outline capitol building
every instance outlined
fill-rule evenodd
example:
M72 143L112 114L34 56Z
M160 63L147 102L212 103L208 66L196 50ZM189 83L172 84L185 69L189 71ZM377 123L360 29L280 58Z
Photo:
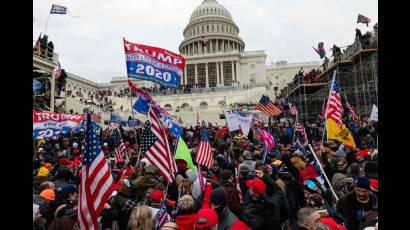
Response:
M184 87L189 87L193 90L189 92L160 95L153 95L155 100L173 114L192 123L196 120L196 111L200 110L201 114L210 113L205 117L214 122L221 122L217 114L221 113L224 107L233 103L256 103L262 95L269 95L272 101L275 97L275 93L292 81L296 73L302 69L306 72L311 69L319 67L319 62L288 63L284 61L271 62L267 64L267 55L264 50L247 51L245 42L240 36L240 29L227 9L216 0L203 0L201 4L194 9L185 28L182 32L183 38L178 48L180 54L184 56L186 63L180 85ZM110 83L99 84L71 73L68 68L67 73L66 92L71 92L66 100L67 109L81 110L81 106L76 104L75 100L79 100L70 95L80 95L85 99L102 91L114 92L109 99L115 102L114 109L118 109L123 105L123 117L131 113L130 102L136 98L118 97L113 96L128 89L127 77L113 77ZM152 82L133 80L140 87L150 88L156 85ZM32 66L36 66L35 60Z

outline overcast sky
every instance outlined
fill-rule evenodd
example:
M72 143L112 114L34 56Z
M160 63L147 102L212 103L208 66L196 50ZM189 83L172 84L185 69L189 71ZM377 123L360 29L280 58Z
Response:
M191 13L204 0L64 0L33 0L33 40L37 39L39 35L44 29L52 3L67 6L71 14L79 17L72 17L68 15L51 15L46 33L53 42L55 47L55 52L59 54L62 67L68 71L81 77L101 83L109 82L112 77L126 76L125 60L122 43L122 36L131 41L163 48L179 53L178 47L183 38L182 31L188 23ZM334 44L344 46L353 42L356 25L356 20L359 13L371 18L369 31L378 20L378 0L221 0L217 0L220 4L224 5L230 12L240 31L239 35L246 44L245 51L264 50L267 54L267 63L283 60L294 63L319 60L318 56L310 46L317 46L318 42L323 41L327 50ZM365 33L367 25L361 24L357 27Z

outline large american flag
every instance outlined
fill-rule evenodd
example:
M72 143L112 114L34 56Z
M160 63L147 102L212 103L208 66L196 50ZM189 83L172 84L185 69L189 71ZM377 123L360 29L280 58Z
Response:
M108 166L100 144L99 139L91 125L91 115L87 114L87 124L85 140L85 148L84 157L81 170L81 179L79 197L78 220L80 230L95 230L99 229L97 221L97 216L98 218L105 203L114 190L114 185L110 169Z
M256 109L261 111L268 115L269 116L276 116L282 113L282 112L279 108L274 105L272 101L270 101L268 96L263 95L259 102L256 106Z
M209 168L210 168L213 163L213 155L210 144L209 137L209 131L205 128L201 128L200 131L200 141L198 145L197 152L195 158L195 160L198 164L203 165Z
M115 161L118 162L123 162L124 160L125 153L126 149L126 147L121 137L121 136L120 132L118 128L115 128L112 133L112 137L114 142L115 158Z
M336 77L336 71L334 71L329 98L325 114L325 118L327 119L329 118L334 120L340 128L342 125L342 119L343 109L341 100L340 96L339 87Z
M161 127L159 118L154 111L151 105L148 116L149 123L145 123L145 134L142 138L141 143L141 150L152 165L158 168L160 173L164 176L168 183L171 183L174 179L177 171L177 167L172 155L169 145L167 137L164 131Z

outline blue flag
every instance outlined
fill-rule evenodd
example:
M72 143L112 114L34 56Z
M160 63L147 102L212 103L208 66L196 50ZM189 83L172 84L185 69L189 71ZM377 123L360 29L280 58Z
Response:
M121 124L122 119L121 118L118 113L113 113L112 111L110 118L110 122L114 122L120 124Z
M53 4L51 10L50 9L50 14L67 14L67 7L61 6L62 5Z
M33 92L35 92L42 88L42 84L38 81L37 80L33 80Z
M141 95L140 95L135 103L134 102L133 108L138 112L143 114L147 114L149 110L149 104L145 97Z

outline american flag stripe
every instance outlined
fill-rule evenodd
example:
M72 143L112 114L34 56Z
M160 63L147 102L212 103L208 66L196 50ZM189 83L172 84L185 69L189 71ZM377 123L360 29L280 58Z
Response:
M282 111L275 106L271 101L269 101L268 106L265 106L260 103L259 102L256 106L256 109L261 111L268 115L269 116L276 116L282 113Z
M196 158L197 163L205 166L209 168L212 165L213 161L213 155L211 150L210 143L207 141L200 141L198 147Z
M332 83L331 86L331 90L327 107L327 118L333 119L337 124L340 128L342 124L342 118L343 108L340 96L338 82L337 84L336 74L336 70L333 75Z
M354 120L357 120L358 118L358 116L355 112L352 106L347 102L345 104L346 106L349 110L350 114Z
M177 171L176 168L176 164L172 157L172 155L167 138L164 132L160 127L159 123L159 119L157 115L154 111L152 105L148 115L149 120L151 124L150 131L156 135L157 139L153 145L149 148L145 154L147 158L150 162L152 164L159 169L159 172L164 176L166 180L170 183L174 180L174 175Z
M85 150L83 164L81 171L81 180L80 187L78 216L79 228L82 230L99 229L97 219L100 215L104 205L113 191L113 181L111 173L106 161L96 134L91 125L91 115L87 114L87 128Z

